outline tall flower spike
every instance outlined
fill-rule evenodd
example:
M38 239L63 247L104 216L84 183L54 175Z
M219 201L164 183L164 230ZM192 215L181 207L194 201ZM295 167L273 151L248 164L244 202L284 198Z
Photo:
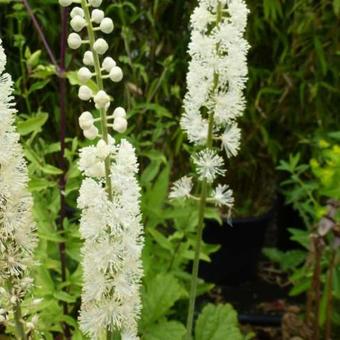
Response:
M196 295L202 232L204 227L204 216L207 203L213 202L218 207L223 206L227 207L230 213L234 203L232 191L228 186L219 184L212 191L212 184L216 181L217 177L225 173L223 158L218 153L221 149L225 151L226 158L236 156L240 147L241 132L237 125L237 118L242 115L245 107L245 100L243 95L248 73L246 58L249 46L244 36L247 20L248 10L244 0L199 0L199 4L192 15L191 20L192 33L189 48L189 52L191 59L187 76L187 92L184 99L184 113L181 119L181 127L186 133L189 139L199 150L192 157L196 172L196 178L199 182L199 220L197 232L187 324L186 340L191 339ZM188 190L179 190L177 182L170 194L170 198L183 197L188 197Z
M6 57L0 39L0 145L1 149L0 156L0 306L3 316L10 312L8 321L11 325L14 319L17 338L26 339L25 332L28 324L23 321L20 315L20 304L34 282L30 276L30 269L34 265L33 254L36 245L35 228L32 213L33 200L27 188L28 179L27 168L23 155L23 151L19 141L19 136L14 126L15 115L16 111L14 107L12 92L12 81L10 75L4 72L6 61Z
M100 339L106 331L107 339L120 334L123 340L138 339L137 325L141 310L140 283L143 274L141 256L143 245L143 231L140 212L140 190L136 177L138 170L138 164L133 146L124 139L118 145L108 132L110 128L119 133L124 133L128 126L126 110L121 107L115 108L110 116L108 112L113 98L104 89L104 79L117 83L123 79L123 72L112 57L103 57L110 47L104 38L95 36L96 32L107 34L112 33L114 26L112 20L105 17L105 13L100 8L101 0L80 0L81 8L75 7L71 12L72 19L71 26L75 31L87 30L88 40L81 40L77 33L71 33L69 38L70 48L79 48L82 43L90 44L82 59L85 66L78 71L80 87L78 94L80 99L86 101L92 100L95 107L100 113L99 117L89 109L80 115L79 124L86 138L95 141L96 144L83 148L80 152L79 167L85 177L81 185L78 206L81 210L80 231L85 244L82 249L84 276L81 311L79 319L81 330L92 339ZM89 86L88 82L94 75L98 91L93 92ZM70 1L60 0L60 5L69 5Z

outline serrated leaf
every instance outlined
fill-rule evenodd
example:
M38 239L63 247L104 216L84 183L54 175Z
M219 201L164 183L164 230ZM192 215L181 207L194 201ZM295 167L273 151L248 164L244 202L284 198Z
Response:
M159 323L151 325L147 330L146 330L142 337L142 339L147 340L182 340L186 332L186 330L183 324L179 322L175 321L164 321Z
M162 317L168 313L175 303L178 300L185 294L183 289L176 278L173 275L161 273L154 277L147 279L146 286L143 297L143 317L142 321L144 325L148 325L158 320Z
M222 305L216 305L208 304L203 310L197 320L195 330L196 340L243 340L244 338L239 328L238 323L237 313L230 304Z

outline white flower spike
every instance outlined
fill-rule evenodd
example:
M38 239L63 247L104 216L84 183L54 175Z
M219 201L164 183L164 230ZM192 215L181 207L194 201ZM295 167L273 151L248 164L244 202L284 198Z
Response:
M78 94L80 99L95 105L99 112L99 117L95 119L89 109L80 115L79 124L86 139L98 142L80 150L79 168L84 176L77 205L81 210L80 232L85 244L82 249L84 280L81 310L79 320L81 329L85 336L95 340L102 338L103 334L110 331L119 332L123 340L138 340L138 321L141 309L140 286L143 273L141 259L143 244L143 232L140 213L140 189L136 179L138 165L134 148L124 139L118 145L108 132L113 131L120 133L126 132L128 126L126 110L118 106L112 114L107 113L110 107L111 97L105 89L105 79L110 79L114 82L120 82L123 78L123 72L112 57L104 56L109 47L105 39L96 35L109 34L114 30L113 20L105 17L105 13L99 8L102 0L81 0L81 7L75 7L71 12L71 26L76 32L86 29L88 37L83 41L77 33L71 33L68 40L70 48L77 49L84 43L89 44L89 48L83 55L83 65L77 73L80 86ZM73 1L60 1L64 5L70 5ZM94 85L88 81L93 78Z
M8 317L7 311L17 312L17 304L20 304L34 282L30 276L30 271L35 264L33 254L37 241L35 234L36 227L32 216L33 199L28 190L28 175L27 166L23 154L23 150L19 142L20 138L13 124L15 120L16 109L14 108L13 83L9 74L4 73L6 58L0 38L0 143L1 147L0 158L0 304L1 308L0 315L0 320Z

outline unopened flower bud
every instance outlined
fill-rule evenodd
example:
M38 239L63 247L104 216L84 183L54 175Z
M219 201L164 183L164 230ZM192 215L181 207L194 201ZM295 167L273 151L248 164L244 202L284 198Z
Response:
M68 44L71 49L77 49L81 46L82 42L80 35L76 33L71 33L68 37Z
M84 84L88 82L92 77L92 73L91 72L88 68L85 67L81 67L77 74L79 82Z
M74 18L76 16L84 17L84 12L82 8L78 7L74 7L71 11L70 14L71 18Z
M89 5L93 7L98 7L102 4L102 0L89 0Z
M110 146L102 139L100 140L99 140L96 147L96 151L97 157L101 159L102 160L104 160L109 156L110 152Z
M92 66L94 65L94 61L93 54L91 51L87 51L84 53L83 62L86 66Z
M116 131L120 133L124 133L127 130L128 124L126 119L121 117L118 117L114 120L113 129Z
M114 29L114 25L112 19L108 18L105 18L101 21L100 26L100 30L104 33L108 34L112 33L113 29Z
M107 104L110 102L110 98L106 92L102 90L100 90L94 97L94 101L97 109L102 109L106 108Z
M70 23L73 30L77 32L79 32L86 26L86 22L84 18L78 15L77 15L72 18Z
M97 178L104 177L105 177L105 167L104 162L97 162L87 170L87 172L90 176L95 177L99 177Z
M116 118L126 118L126 110L122 107L118 107L114 110L113 115L113 116L116 120Z
M109 57L105 57L103 61L102 66L105 70L106 72L111 73L109 72L113 69L112 68L116 66L116 63L113 58Z
M102 55L106 53L109 47L107 42L102 38L100 38L96 40L93 46L94 50L99 54Z
M83 133L86 138L90 140L94 140L98 135L98 131L99 132L97 128L93 125L88 129L84 130Z
M94 9L91 14L91 20L96 23L99 24L100 24L102 20L103 20L105 15L104 11L98 9Z
M79 124L81 129L84 130L90 129L93 125L94 123L94 119L91 113L87 111L86 111L82 113L79 118Z
M90 100L92 98L93 94L92 90L87 86L85 85L81 85L79 89L78 96L81 100L86 101Z
M67 7L71 5L73 2L73 0L59 0L59 4L63 7Z
M121 68L117 66L116 66L112 68L110 72L110 79L114 82L120 82L123 78L123 72Z

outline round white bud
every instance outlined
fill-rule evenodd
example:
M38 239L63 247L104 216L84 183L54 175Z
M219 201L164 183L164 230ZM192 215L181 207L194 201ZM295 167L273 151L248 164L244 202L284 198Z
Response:
M83 84L87 83L92 77L92 74L90 70L86 67L81 67L83 68L80 68L77 74L79 82Z
M72 19L73 18L76 16L84 17L84 12L82 8L78 7L74 7L71 11L70 15Z
M75 33L71 33L68 37L68 46L72 49L77 49L81 46L82 42L82 40L79 34Z
M90 140L94 140L98 135L98 131L99 132L96 126L92 125L89 129L85 129L83 132L84 136L88 139Z
M114 25L112 19L108 18L105 18L101 21L100 26L100 30L104 33L108 34L112 33L113 29L114 29Z
M123 72L121 68L117 66L116 66L112 68L110 72L110 79L114 82L120 82L123 78Z
M92 127L94 123L94 119L91 113L87 111L86 111L82 113L79 118L79 124L82 130L86 130L91 128Z
M93 66L94 64L94 59L92 51L87 51L84 53L83 62L84 64L88 66Z
M98 9L94 9L91 14L91 20L96 23L99 24L100 24L102 20L103 20L105 15L104 11Z
M102 55L106 53L109 47L107 42L102 38L100 38L96 40L93 46L94 50L99 54Z
M113 58L109 57L105 57L103 61L102 66L105 70L106 71L109 73L114 66L116 66L116 63Z
M128 123L126 119L121 117L118 117L114 120L113 129L116 131L120 133L124 133L127 129L128 125Z
M105 160L110 154L110 146L102 139L98 141L96 148L96 153L97 157L101 159L101 160Z
M94 164L94 165L87 169L87 172L89 176L94 177L104 177L105 175L105 166L104 162L98 162Z
M85 85L81 85L78 92L78 96L81 100L86 101L90 100L93 95L93 93L91 89L87 86Z
M119 118L126 118L126 110L122 107L118 107L114 110L113 115L114 119Z
M70 23L73 30L77 32L79 32L86 26L86 22L84 18L78 15L77 15L72 18Z
M67 7L71 5L73 2L73 0L59 0L59 4L63 7Z
M89 5L93 7L98 7L102 4L102 0L89 0Z
M100 90L94 97L94 99L95 105L97 109L102 109L106 108L108 103L110 102L110 98L107 93L103 90Z

